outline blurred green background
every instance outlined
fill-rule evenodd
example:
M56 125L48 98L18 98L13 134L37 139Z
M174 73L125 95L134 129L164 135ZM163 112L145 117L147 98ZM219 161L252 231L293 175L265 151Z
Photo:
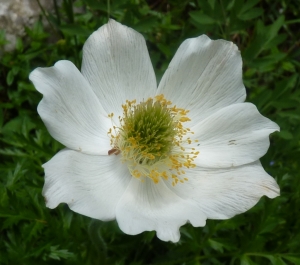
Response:
M202 265L219 264L241 265L268 264L277 265L300 264L300 167L299 162L300 152L300 48L300 0L197 0L193 1L157 0L146 1L138 0L113 0L109 1L85 0L63 0L61 5L57 4L53 12L48 12L42 7L40 20L31 28L26 28L26 38L18 39L14 52L4 52L5 30L0 33L0 129L0 264L135 264L171 264ZM41 165L50 159L62 146L51 138L37 113L36 109L41 97L27 78L33 68L51 66L57 61L63 59L71 60L80 68L83 45L89 34L108 21L108 16L139 31L146 39L151 59L159 81L181 41L207 33L212 39L226 39L236 43L241 51L244 64L244 82L248 92L247 100L254 103L262 114L279 124L282 132L273 134L269 151L261 160L265 170L276 179L281 189L281 196L271 200L263 197L253 209L229 220L219 221L209 220L204 228L194 228L188 224L181 228L181 241L176 244L159 241L153 232L145 232L137 236L129 236L122 233L115 222L102 222L74 213L64 204L53 210L47 209L41 194L44 173ZM47 29L41 24L42 19L48 22Z

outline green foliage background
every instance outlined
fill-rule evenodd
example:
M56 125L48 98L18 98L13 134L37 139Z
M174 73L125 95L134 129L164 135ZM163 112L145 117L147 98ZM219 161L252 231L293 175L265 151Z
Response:
M0 156L0 264L135 264L179 264L194 265L227 264L236 265L271 264L275 265L300 264L300 167L298 162L300 154L300 61L300 18L300 0L184 0L180 1L170 0L113 0L109 1L83 0L63 0L63 4L52 13L42 12L51 26L46 30L39 21L32 29L26 28L27 38L18 40L15 52L1 54L0 60ZM262 198L254 208L229 220L218 221L208 220L205 228L194 228L188 224L181 228L181 241L176 244L159 241L153 232L146 232L136 236L129 236L122 233L115 222L103 222L85 217L70 211L66 205L61 205L54 210L46 209L41 192L44 174L41 165L50 159L62 146L51 138L37 113L36 109L41 97L27 78L33 68L51 66L58 60L68 59L80 67L83 43L92 32L108 21L108 16L142 33L146 38L151 58L159 80L176 50L184 39L206 34L215 39L221 38L233 41L241 50L244 63L244 80L248 95L247 100L256 104L261 113L279 124L282 132L271 135L271 147L262 160L263 167L277 180L281 188L281 196L273 200ZM4 31L0 35L0 48L4 45Z

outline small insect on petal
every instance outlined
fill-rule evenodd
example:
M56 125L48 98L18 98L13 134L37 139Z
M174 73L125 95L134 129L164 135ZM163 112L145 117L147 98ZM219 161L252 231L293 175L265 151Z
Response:
M108 151L108 155L112 155L113 154L117 155L120 154L120 150L119 150L115 148L112 149Z

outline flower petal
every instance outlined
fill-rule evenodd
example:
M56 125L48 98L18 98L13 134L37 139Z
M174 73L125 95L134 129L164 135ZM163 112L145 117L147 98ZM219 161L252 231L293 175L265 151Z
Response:
M204 226L205 224L206 217L193 202L188 202L179 197L167 187L162 180L157 185L147 177L143 182L135 178L132 178L131 182L117 206L116 218L120 228L126 233L131 235L135 235L145 231L157 230L157 237L164 241L168 241L177 242L180 237L179 228L189 220L193 226Z
M275 131L279 131L278 125L261 115L253 104L249 103L237 103L224 108L213 114L197 125L190 129L196 134L192 137L200 141L192 145L200 152L195 161L198 166L219 168L237 166L250 163L257 160L265 154L269 146L269 134Z
M190 110L189 116L192 125L196 124L218 110L226 106L236 103L242 102L246 99L246 94L242 79L242 61L240 53L236 45L231 42L220 40L213 41L204 34L199 37L185 40L178 49L163 77L158 88L158 94L163 93L168 100L170 100L179 107Z
M114 155L110 156L96 156L88 155L68 149L64 149L54 156L50 161L43 165L45 172L45 184L43 190L43 194L46 200L46 207L53 208L57 207L59 203L67 203L72 210L81 214L94 218L106 221L114 219L116 206L130 181L131 177L126 166L120 162L120 158Z
M111 121L102 107L90 86L75 66L70 61L59 61L53 67L45 68L38 68L31 73L29 78L34 84L37 90L44 95L38 106L38 111L48 130L52 136L54 138L69 148L82 151L82 152L92 154L106 154L110 148L110 141L107 133L111 125Z
M182 184L178 184L172 189L176 194L182 198L198 205L201 209L208 219L227 219L232 217L235 215L246 211L255 205L261 197L265 195L271 198L277 197L279 194L279 188L275 180L264 171L259 161L238 167L222 169L210 169L199 167L186 170L185 176L189 179ZM173 188L170 180L169 182L166 182L169 188Z
M83 48L82 74L86 77L105 110L109 113L114 113L116 117L122 116L122 105L128 100L136 99L138 102L154 96L157 88L155 75L147 49L145 41L142 35L132 29L122 25L114 20L110 19L108 23L101 27L88 38Z

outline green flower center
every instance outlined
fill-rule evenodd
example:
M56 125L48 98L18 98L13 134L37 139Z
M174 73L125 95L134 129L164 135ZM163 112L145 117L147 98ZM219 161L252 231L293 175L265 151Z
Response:
M141 103L133 107L133 109L126 113L123 119L124 126L122 128L122 135L123 139L126 143L124 147L131 149L135 153L136 163L148 165L152 165L158 161L168 156L172 148L173 140L176 134L176 125L174 122L169 110L158 101L153 103L152 99Z
M157 95L155 99L149 98L147 101L136 104L136 100L130 101L126 101L126 105L122 105L123 111L123 118L119 117L121 127L114 127L115 136L110 128L109 133L111 140L112 149L108 151L108 155L121 153L123 162L127 163L128 168L133 176L138 178L145 177L149 177L157 184L160 178L168 179L169 177L173 178L173 186L179 181L183 183L186 178L179 178L178 176L185 173L181 167L194 167L193 160L200 152L195 152L193 147L188 152L182 147L182 143L191 144L192 140L185 135L191 133L189 129L183 127L182 123L191 120L185 115L189 112L176 106L170 107L171 102L166 100L163 95ZM114 116L111 113L109 117Z

